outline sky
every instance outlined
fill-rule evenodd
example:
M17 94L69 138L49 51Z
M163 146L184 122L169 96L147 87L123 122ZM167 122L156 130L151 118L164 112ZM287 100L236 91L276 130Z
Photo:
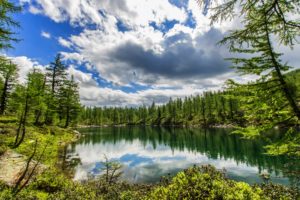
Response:
M15 20L20 22L21 28L17 30L17 37L22 40L15 44L13 49L3 52L19 65L20 71L20 81L24 81L29 69L36 68L44 69L53 60L57 53L61 53L65 62L68 66L68 72L74 76L80 87L80 93L81 103L87 106L129 106L150 105L153 101L159 104L166 103L169 99L200 94L204 91L222 89L226 80L230 78L243 82L251 80L252 76L242 77L238 76L230 66L230 62L223 59L231 56L225 46L215 44L226 35L228 31L243 26L239 18L210 26L209 14L201 9L195 0L14 0L15 3L22 5L24 11L14 15ZM298 69L300 48L298 44L293 50L282 47L279 49L286 53L282 59Z

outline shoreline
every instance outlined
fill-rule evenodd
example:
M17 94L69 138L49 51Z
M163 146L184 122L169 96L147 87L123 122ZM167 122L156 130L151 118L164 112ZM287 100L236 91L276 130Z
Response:
M162 127L162 128L166 127L183 128L234 128L237 126L233 124L218 124L206 126L200 125L160 125L142 124L105 124L103 125L79 125L75 127L73 127L74 129L81 128L100 128L117 127Z

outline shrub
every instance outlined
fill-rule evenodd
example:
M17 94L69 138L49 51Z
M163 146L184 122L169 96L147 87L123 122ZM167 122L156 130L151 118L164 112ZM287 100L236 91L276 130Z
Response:
M300 193L298 189L296 188L291 188L276 184L270 183L266 184L262 184L260 187L262 188L264 195L273 200L280 200L284 199L284 200L288 199L293 200L300 199Z
M265 187L261 188L257 186L251 186L246 183L233 181L225 178L224 173L216 170L213 166L208 165L200 167L195 166L182 172L180 172L174 177L169 185L165 186L159 186L152 192L148 195L147 199L156 200L161 200L166 199L170 200L191 199L226 199L245 200L268 199L273 199L272 195L268 194L267 188L273 191L273 189L275 190L278 188ZM276 195L275 193L277 199L295 199L294 195L291 191L283 189L284 187L282 186L281 190L277 190Z

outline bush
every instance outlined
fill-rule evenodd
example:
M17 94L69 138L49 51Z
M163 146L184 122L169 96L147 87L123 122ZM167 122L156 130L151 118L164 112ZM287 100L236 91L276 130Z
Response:
M273 190L271 186L266 186L261 188L257 186L250 186L249 184L242 182L238 182L231 180L225 178L224 173L218 171L211 165L199 167L195 166L182 172L180 172L174 177L169 185L165 186L159 186L152 192L148 195L147 199L156 200L161 200L166 199L170 200L191 199L226 199L245 200L268 199L272 200L275 194L276 199L296 199L295 193L293 193L281 185L280 190L273 185ZM274 195L269 194L268 189L274 192Z
M270 183L266 184L262 184L260 187L262 188L264 195L273 200L291 199L291 200L295 199L300 199L300 193L298 189L297 188L293 188L285 187L281 185Z

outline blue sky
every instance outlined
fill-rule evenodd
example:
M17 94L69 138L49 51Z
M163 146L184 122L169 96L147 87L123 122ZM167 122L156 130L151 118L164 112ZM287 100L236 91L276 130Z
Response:
M33 67L43 68L52 61L57 53L62 53L65 62L69 67L69 73L74 75L80 86L81 102L86 105L107 106L135 106L145 104L151 104L151 102L164 103L171 97L175 98L199 94L206 90L214 90L221 89L225 80L229 78L238 78L229 67L230 63L224 60L229 54L225 47L216 46L216 42L222 38L230 29L241 26L239 19L210 26L209 21L209 14L200 9L195 0L112 0L108 1L96 0L87 1L71 0L13 0L23 6L23 12L15 15L15 19L21 23L21 29L17 29L18 37L23 40L13 46L16 48L3 52L13 58L20 67L21 78ZM298 62L296 54L298 50L290 54L288 58L294 63ZM252 77L246 77L242 81L249 81Z

